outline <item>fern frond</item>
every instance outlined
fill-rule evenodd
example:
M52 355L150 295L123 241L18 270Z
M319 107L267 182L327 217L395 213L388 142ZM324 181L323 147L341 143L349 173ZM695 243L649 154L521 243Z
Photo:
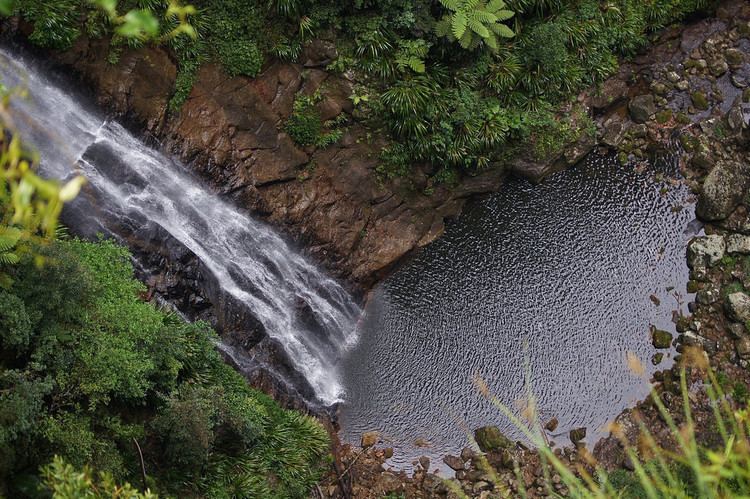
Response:
M486 38L490 37L490 33L488 29L480 22L474 19L469 19L467 23L469 27L475 33L481 37Z
M452 16L451 27L453 36L457 39L461 39L464 35L466 31L467 25L467 18L464 12L458 12Z
M494 15L495 15L498 21L503 21L511 18L516 14L512 11L508 10L497 10L499 11L494 11Z

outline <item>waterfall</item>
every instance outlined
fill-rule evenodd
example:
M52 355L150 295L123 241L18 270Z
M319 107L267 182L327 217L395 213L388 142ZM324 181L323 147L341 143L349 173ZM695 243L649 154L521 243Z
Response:
M271 228L224 201L191 175L184 165L147 146L116 122L105 120L23 58L0 48L0 77L7 88L24 88L29 97L15 100L11 110L17 128L40 155L40 175L63 180L77 174L85 175L103 205L87 210L78 210L81 224L101 225L99 212L106 211L109 217L130 219L158 225L197 256L214 277L224 291L244 305L263 325L267 334L281 344L297 370L305 376L322 403L331 404L341 400L342 390L336 367L341 355L356 342L356 322L361 310L345 290L294 249Z

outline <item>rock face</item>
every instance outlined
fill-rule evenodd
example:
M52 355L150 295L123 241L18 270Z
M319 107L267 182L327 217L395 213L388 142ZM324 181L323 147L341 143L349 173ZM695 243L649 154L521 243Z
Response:
M696 213L703 219L709 221L721 220L727 218L740 203L747 190L750 177L750 166L738 161L729 160L718 162L705 179L703 185L696 208Z
M413 179L381 180L375 171L384 142L369 139L366 131L355 123L348 128L339 142L325 148L299 147L283 130L297 94L311 95L317 91L323 96L317 108L324 121L354 111L350 96L353 83L342 76L327 73L322 69L336 50L324 43L307 48L302 64L278 63L267 66L257 78L229 77L217 66L205 65L199 72L191 94L179 112L171 113L168 108L177 72L176 65L166 51L156 48L125 51L115 66L106 62L107 42L81 39L68 52L53 54L53 61L67 70L73 69L94 91L98 102L129 124L155 138L235 202L283 229L308 248L311 254L341 276L367 287L388 272L401 257L439 237L444 228L444 218L457 214L468 196L497 190L506 173L499 167L465 180L458 188L432 185L430 195L425 194L430 170L416 165ZM545 165L532 167L545 172Z
M66 71L76 73L92 90L98 102L134 128L141 130L188 164L226 196L287 232L339 276L367 287L385 275L402 257L434 240L444 231L444 219L457 214L468 197L497 190L508 172L501 165L463 179L457 188L431 184L432 167L416 164L409 179L381 179L376 171L384 141L371 136L352 116L358 114L350 98L354 84L346 75L328 73L324 68L337 55L333 44L318 40L309 44L297 63L272 63L255 78L227 76L219 66L208 64L201 67L189 97L178 112L169 109L178 67L168 52L157 47L124 51L116 64L107 63L108 41L82 38L67 52L50 54L50 59ZM338 142L325 148L299 146L283 131L297 95L321 95L316 107L323 122L343 115L351 122ZM596 141L592 134L583 134L551 157L520 157L511 167L512 172L538 181L545 175L572 165L593 149ZM627 86L615 78L605 86L609 104L623 97Z
M726 250L725 242L723 237L718 235L707 235L709 236L697 237L690 241L687 251L687 258L689 267L694 268L710 266L714 265L719 262L724 255Z

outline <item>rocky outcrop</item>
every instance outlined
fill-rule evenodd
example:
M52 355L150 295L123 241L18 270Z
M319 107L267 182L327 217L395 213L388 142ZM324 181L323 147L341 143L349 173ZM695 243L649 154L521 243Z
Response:
M383 180L375 172L384 141L372 137L355 122L347 128L339 142L326 148L300 147L282 130L298 94L322 95L316 109L324 120L354 111L349 97L353 83L346 78L320 69L330 48L326 44L309 46L303 64L272 63L255 79L228 76L217 66L206 64L199 72L191 94L179 112L169 113L168 104L174 90L177 66L168 53L158 47L124 52L116 65L107 63L108 42L81 39L68 52L53 54L53 60L62 67L73 69L94 91L97 102L134 127L143 130L191 166L228 198L281 228L304 245L311 254L341 276L366 286L383 276L400 258L436 239L443 231L445 218L457 214L469 195L497 190L505 174L502 168L487 170L462 182L458 188L428 185L429 169L415 167L416 173L409 179Z
M725 219L736 209L746 194L750 181L750 164L740 161L728 160L718 162L704 180L702 190L696 208L697 214L706 221L713 221Z
M271 63L254 79L227 76L217 65L207 64L200 69L190 95L178 113L168 111L178 69L169 52L155 47L123 52L116 64L107 63L108 41L80 39L71 50L51 55L56 64L79 75L92 90L98 103L181 158L227 197L282 229L306 247L310 253L338 275L367 287L387 273L402 257L432 241L444 231L444 219L457 214L469 196L497 190L507 172L501 165L462 179L459 186L433 185L431 167L416 165L410 178L384 179L376 173L381 149L385 144L382 137L373 137L351 116L357 114L349 98L354 84L348 77L323 70L336 52L328 42L316 41L309 45L298 63ZM284 124L291 113L296 95L318 95L316 107L323 121L345 115L350 123L337 143L323 148L297 146L284 130ZM542 158L524 152L512 165L512 172L538 182L546 175L574 164L595 147L595 137L587 133L573 138L570 144Z

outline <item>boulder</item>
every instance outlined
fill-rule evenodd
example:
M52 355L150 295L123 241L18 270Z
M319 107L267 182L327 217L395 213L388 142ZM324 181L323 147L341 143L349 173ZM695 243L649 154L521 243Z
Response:
M421 456L419 459L419 463L422 468L426 471L429 471L430 465L430 459L426 456Z
M697 268L701 267L712 266L719 262L724 255L726 250L725 240L722 236L716 235L710 235L693 238L690 242L687 249L687 263L690 268Z
M658 349L667 349L671 347L672 340L673 338L672 334L666 331L654 328L651 332L653 346Z
M577 428L570 430L569 436L572 443L577 446L586 438L587 430L584 426L580 428Z
M730 234L725 238L726 244L726 251L729 253L733 253L750 254L750 236L739 234Z
M723 220L729 216L740 203L747 190L750 178L750 168L747 164L732 160L719 161L706 177L703 184L696 208L696 212L700 218L709 221Z
M708 62L708 68L711 74L712 75L717 78L725 74L729 70L729 66L727 62L722 58L718 57L709 61Z
M653 95L648 94L644 95L640 95L633 98L628 105L628 109L632 120L637 123L645 123L651 115L655 114L657 109Z
M741 359L746 360L750 359L750 337L744 336L735 341L735 346L737 353Z
M690 94L691 101L694 107L698 110L706 110L709 108L709 104L708 99L705 93L701 91L696 91Z
M455 471L464 470L464 461L459 457L451 455L447 455L443 457L443 462L449 467Z
M557 418L554 417L548 421L545 425L545 429L548 431L553 432L557 429L559 423Z
M480 449L485 452L489 452L502 449L511 448L513 444L506 436L504 436L496 426L485 426L475 430L475 439Z
M730 318L738 322L745 322L750 320L750 297L742 292L736 292L728 295L725 303L727 312Z
M744 60L744 53L740 50L736 48L730 48L725 51L724 55L727 62L730 66L739 66L743 64Z

